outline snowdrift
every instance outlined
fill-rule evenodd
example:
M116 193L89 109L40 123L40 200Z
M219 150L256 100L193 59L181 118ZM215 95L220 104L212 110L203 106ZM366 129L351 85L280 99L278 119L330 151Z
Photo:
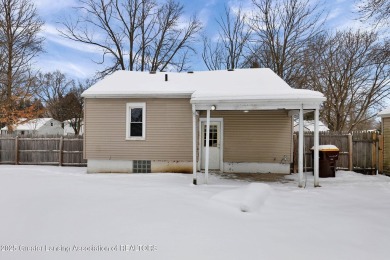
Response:
M263 183L251 183L242 188L228 190L216 194L210 199L217 202L222 203L231 207L238 209L243 212L253 212L259 210L265 202L267 198L271 192L272 188L268 185Z

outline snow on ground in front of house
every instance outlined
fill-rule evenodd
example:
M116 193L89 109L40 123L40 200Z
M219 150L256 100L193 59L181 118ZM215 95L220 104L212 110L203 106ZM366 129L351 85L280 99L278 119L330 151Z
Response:
M21 166L1 165L0 170L0 259L143 259L330 259L389 259L390 251L389 243L390 233L390 178L383 176L366 176L351 172L337 172L337 178L320 179L321 188L313 188L313 177L308 173L306 189L297 188L297 175L288 176L292 181L288 183L251 183L244 181L222 179L212 174L208 185L192 185L192 176L181 174L86 174L85 168L40 166ZM75 251L75 247L94 251Z

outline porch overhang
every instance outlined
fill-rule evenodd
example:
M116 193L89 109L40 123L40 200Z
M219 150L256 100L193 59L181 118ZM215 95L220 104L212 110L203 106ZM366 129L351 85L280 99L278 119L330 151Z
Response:
M198 110L208 110L214 105L216 110L275 110L279 110L283 109L286 110L298 110L302 108L302 105L304 110L314 110L319 108L323 100L302 101L298 100L282 100L278 99L270 100L236 100L232 101L228 100L220 100L216 99L204 100L191 99L191 104Z
M248 89L244 87L241 87L241 91L237 91L234 93L219 91L216 92L212 91L196 91L192 94L190 102L198 110L208 110L212 105L216 106L216 110L277 110L281 109L290 110L294 110L303 108L305 110L314 110L319 108L320 106L326 99L322 94L318 92L299 89L286 89L274 91L266 91L260 94L252 89Z

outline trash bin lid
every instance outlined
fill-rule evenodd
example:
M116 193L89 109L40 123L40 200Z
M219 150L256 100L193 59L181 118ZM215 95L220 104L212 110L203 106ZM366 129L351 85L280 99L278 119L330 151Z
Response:
M335 145L319 145L318 148L319 146L319 151L339 151L339 147L338 149ZM310 149L313 150L314 150L314 146Z

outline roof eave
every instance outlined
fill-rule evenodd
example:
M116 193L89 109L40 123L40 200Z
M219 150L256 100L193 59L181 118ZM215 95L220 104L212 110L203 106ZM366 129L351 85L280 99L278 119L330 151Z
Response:
M82 95L83 98L191 98L192 93L120 93L108 94L104 93L100 94L89 94L87 93Z
M379 117L384 118L390 117L390 113L381 113L383 114L378 114Z

